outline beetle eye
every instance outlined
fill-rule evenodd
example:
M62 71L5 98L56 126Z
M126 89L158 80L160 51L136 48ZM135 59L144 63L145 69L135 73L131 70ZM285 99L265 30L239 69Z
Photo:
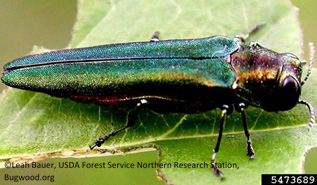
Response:
M287 76L282 82L278 92L277 92L272 100L270 100L272 104L275 104L276 110L280 111L281 110L288 110L292 108L297 104L299 97L301 93L300 86L298 82L295 78L291 76Z
M285 92L294 93L296 94L298 92L299 88L298 83L293 77L289 76L290 77L286 77L283 82L282 89Z

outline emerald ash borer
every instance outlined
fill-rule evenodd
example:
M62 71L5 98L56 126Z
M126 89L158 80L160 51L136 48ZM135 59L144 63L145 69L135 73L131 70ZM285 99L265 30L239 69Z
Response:
M198 39L174 40L158 41L158 31L153 36L150 42L139 42L104 45L84 48L68 49L32 55L17 59L5 65L2 78L3 83L13 87L46 93L53 96L69 98L73 100L87 102L109 106L133 106L128 115L126 125L122 128L114 131L98 139L91 148L102 145L106 140L129 127L134 125L139 111L146 108L159 113L200 113L217 108L221 109L221 116L218 139L211 160L211 164L216 175L223 177L223 173L215 166L215 160L221 141L223 129L227 116L235 110L241 113L247 145L247 155L253 159L255 153L247 127L245 109L249 106L258 107L266 111L273 112L290 110L298 104L303 104L308 107L310 114L308 129L315 123L315 113L312 105L304 100L300 100L301 88L311 72L314 55L314 48L311 44L310 66L304 80L301 79L303 61L289 53L278 53L268 49L257 43L245 44L244 40L261 26L257 25L246 36L237 36L233 39L222 36L216 36Z

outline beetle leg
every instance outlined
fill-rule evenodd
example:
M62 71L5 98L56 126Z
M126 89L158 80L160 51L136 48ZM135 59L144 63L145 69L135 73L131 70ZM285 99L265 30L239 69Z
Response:
M220 123L218 136L216 146L214 149L214 152L211 159L211 165L213 169L214 174L219 177L224 178L224 174L217 168L216 159L216 155L219 150L220 145L223 131L223 128L228 114L229 108L229 106L224 104L221 113L221 118Z
M240 42L245 43L245 42L251 34L254 34L256 32L266 24L266 22L262 22L258 24L253 27L253 28L249 30L247 34L239 34L235 36L235 40L239 40Z
M255 47L260 48L266 48L263 46L264 45L258 42L252 42L254 41L250 42L249 46L250 44L250 47L257 48Z
M150 42L155 42L159 41L159 34L160 34L157 30L153 35L150 40Z
M92 147L91 145L90 148L91 150L97 146L99 147L107 140L111 137L114 136L120 132L126 129L135 125L136 119L139 112L142 109L148 104L148 101L144 99L143 99L138 103L137 103L136 107L128 113L128 115L127 122L125 126L106 135L103 137L102 137L95 141L95 143Z
M251 158L249 159L254 159L254 157L255 153L253 148L252 143L249 132L247 127L247 123L245 113L245 105L244 103L240 103L239 106L239 110L238 110L241 114L243 123L244 131L245 135L247 139L247 155Z

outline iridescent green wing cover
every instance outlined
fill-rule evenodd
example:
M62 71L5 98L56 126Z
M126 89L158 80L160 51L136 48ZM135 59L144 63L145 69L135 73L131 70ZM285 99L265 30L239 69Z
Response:
M28 56L14 61L6 65L2 81L6 84L14 87L47 93L56 96L95 101L102 103L109 103L144 98L149 98L162 99L170 101L198 101L203 102L202 99L208 98L212 100L219 99L219 94L224 93L223 89L229 90L235 79L235 74L228 63L224 58L237 50L238 46L233 40L222 36L217 36L202 39L180 40L173 40L153 42L144 42L108 45L57 51Z
M191 59L214 58L222 58L227 56L237 50L238 46L232 39L222 36L215 36L206 38L198 39L176 40L170 40L155 42L141 42L118 44L105 45L85 48L72 49L56 51L24 57L13 61L5 65L3 69L8 69L23 65L43 64L53 62L62 62L71 61L71 62L100 60L137 59L143 58L152 59L173 58Z
M187 59L145 59L143 60L121 60L102 62L84 62L59 65L47 65L14 70L5 74L1 79L7 84L14 87L43 92L57 96L68 96L77 95L110 97L126 98L146 96L166 98L187 99L204 93L209 89L214 87L229 88L235 79L235 75L227 61L220 59L203 59L199 60Z

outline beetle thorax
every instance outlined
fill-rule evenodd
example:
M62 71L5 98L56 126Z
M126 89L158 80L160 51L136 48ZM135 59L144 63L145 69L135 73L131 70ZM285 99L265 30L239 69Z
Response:
M248 46L242 46L239 51L233 54L232 57L231 63L237 75L236 84L236 90L237 96L250 103L251 105L263 108L263 102L266 102L274 93L278 87L278 82L279 78L283 65L279 57L279 54L265 48L260 47L252 48Z

